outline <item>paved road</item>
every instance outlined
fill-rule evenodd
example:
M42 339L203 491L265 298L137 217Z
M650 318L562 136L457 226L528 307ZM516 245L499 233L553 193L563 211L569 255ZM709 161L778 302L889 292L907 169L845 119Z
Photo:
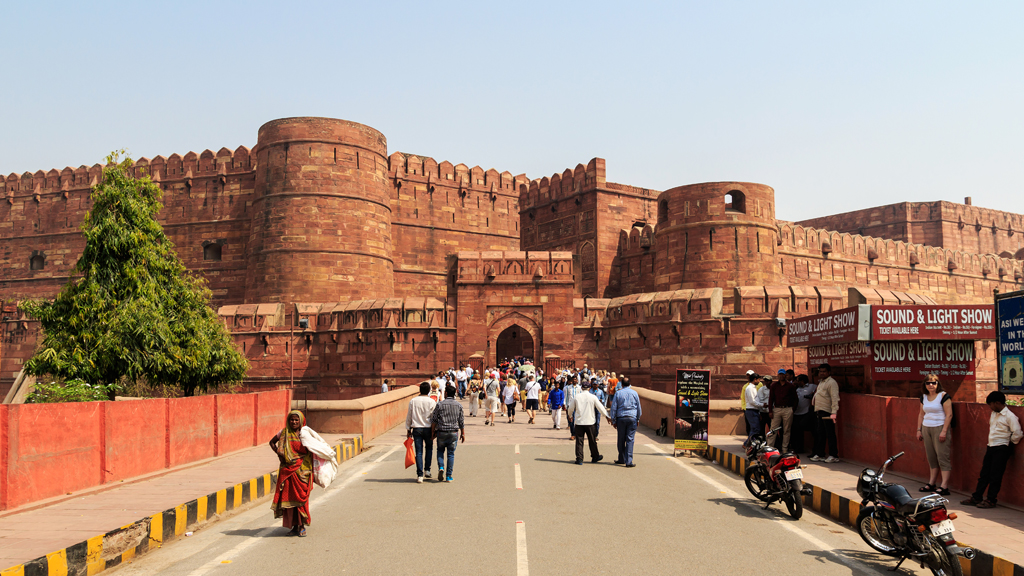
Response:
M342 466L340 475L328 491L316 490L312 503L312 524L307 538L288 537L264 503L120 568L123 575L380 574L569 575L687 573L714 574L749 574L759 570L788 576L882 574L892 563L871 552L853 532L810 512L799 521L792 521L778 504L763 512L736 477L701 459L666 457L665 447L646 440L636 449L637 468L629 469L606 463L573 465L570 442L514 445L467 445L458 447L454 483L416 483L404 465L401 447L379 444ZM601 443L606 462L615 458L613 444ZM927 573L916 566L905 567L903 573ZM518 463L522 489L516 486Z

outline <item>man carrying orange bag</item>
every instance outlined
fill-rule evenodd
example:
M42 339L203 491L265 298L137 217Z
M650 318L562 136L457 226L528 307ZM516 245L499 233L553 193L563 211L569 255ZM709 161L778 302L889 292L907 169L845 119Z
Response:
M422 484L424 477L431 478L430 466L433 454L431 420L431 415L437 403L428 396L431 389L430 384L425 381L419 384L420 395L410 401L406 418L407 438L405 444L407 448L406 459L406 469L415 461L416 466L417 482ZM424 469L424 444L426 444L426 460Z

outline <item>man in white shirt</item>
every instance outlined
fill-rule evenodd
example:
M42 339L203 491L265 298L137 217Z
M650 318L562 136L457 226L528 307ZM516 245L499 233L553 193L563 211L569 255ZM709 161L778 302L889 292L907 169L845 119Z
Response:
M421 382L419 386L420 395L409 401L406 422L407 436L413 438L416 454L417 482L422 484L424 477L431 478L430 468L433 452L431 426L431 415L437 403L428 396L431 389L429 382ZM426 467L424 470L424 443L426 447Z
M524 409L529 416L528 424L533 424L535 420L536 412L539 406L540 388L540 384L536 380L534 375L530 373L525 388L525 392Z
M457 381L457 385L458 397L461 399L464 399L467 387L467 383L468 375L464 369L460 369L455 373L455 377Z
M389 389L388 384L388 379L384 379L382 384L381 391L382 394L388 392Z
M596 412L600 412L605 418L609 418L609 413L596 395L585 392L590 387L589 382L585 382L582 387L583 392L577 394L567 404L567 412L570 422L574 426L573 431L575 443L575 462L578 466L583 464L583 445L584 435L588 439L592 463L596 463L604 458L599 452L594 430L594 425L597 420Z
M974 505L980 508L994 508L997 503L997 498L1008 461L1013 451L1012 446L1018 443L1024 436L1018 417L1006 406L1006 396L1002 392L994 391L987 396L986 402L992 411L990 416L988 445L983 461L976 489L971 497L962 501L962 505ZM983 499L986 488L988 489L988 499Z

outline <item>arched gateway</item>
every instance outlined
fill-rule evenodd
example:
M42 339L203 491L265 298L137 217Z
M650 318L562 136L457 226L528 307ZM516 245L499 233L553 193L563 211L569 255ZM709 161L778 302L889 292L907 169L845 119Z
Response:
M529 331L516 323L503 330L498 336L495 344L496 355L496 359L500 361L507 358L512 358L516 356L522 356L534 358L535 343Z

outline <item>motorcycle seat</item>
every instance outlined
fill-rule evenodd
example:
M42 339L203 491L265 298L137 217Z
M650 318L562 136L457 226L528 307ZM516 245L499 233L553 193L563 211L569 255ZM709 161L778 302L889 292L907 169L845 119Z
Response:
M769 467L773 467L778 463L782 456L779 454L774 454L770 456L769 455L768 463Z
M887 499L896 506L900 513L906 515L913 514L922 498L914 498L903 486L896 484L885 487L884 492ZM926 503L920 508L919 512L934 507L931 503Z

